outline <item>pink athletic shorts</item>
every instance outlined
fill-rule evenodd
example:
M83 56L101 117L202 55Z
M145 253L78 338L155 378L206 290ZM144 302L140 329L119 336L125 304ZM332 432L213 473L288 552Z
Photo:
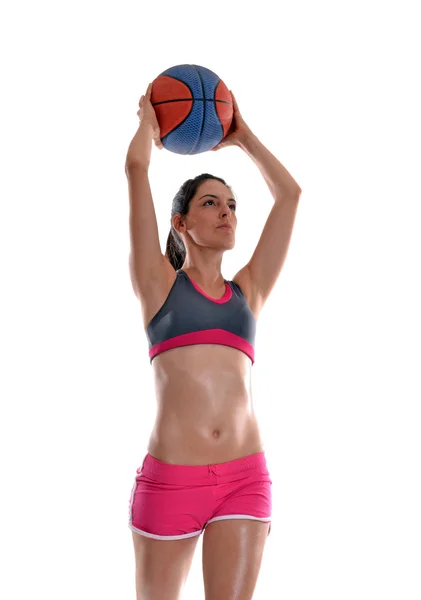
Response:
M193 466L164 463L147 453L142 465L137 471L129 502L129 529L150 538L165 540L176 540L200 535L207 525L214 521L229 519L247 519L271 522L272 501L271 488L272 483L267 467L264 451L249 456L218 464Z

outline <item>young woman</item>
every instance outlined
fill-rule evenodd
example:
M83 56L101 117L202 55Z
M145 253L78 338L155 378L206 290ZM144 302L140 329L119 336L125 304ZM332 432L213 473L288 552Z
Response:
M143 464L137 471L130 499L129 522L134 544L137 600L177 599L186 580L199 536L203 532L203 572L206 600L252 599L271 522L271 481L252 400L251 379L257 318L279 275L287 253L301 190L289 173L255 136L242 118L234 96L234 117L230 132L215 150L234 144L245 151L258 167L274 198L274 203L252 258L229 282L220 273L223 254L234 247L237 222L236 201L230 188L223 179L205 173L184 183L173 200L170 231L164 256L161 252L157 224L148 176L152 142L162 149L158 122L150 100L151 83L139 104L140 125L128 149L126 165L129 192L131 246L130 269L133 288L140 301L156 388L157 412ZM259 199L252 199L255 209L260 210Z

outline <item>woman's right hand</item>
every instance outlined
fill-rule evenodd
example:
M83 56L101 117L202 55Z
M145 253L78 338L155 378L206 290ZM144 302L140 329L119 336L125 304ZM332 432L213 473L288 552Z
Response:
M154 109L150 101L152 84L149 84L145 96L142 96L139 102L139 109L138 114L140 121L139 127L130 143L126 157L126 171L133 166L148 170L151 157L152 138L159 149L164 148L160 138L160 130Z
M163 149L163 145L160 138L160 129L156 115L155 111L150 101L152 88L152 83L150 83L146 91L145 95L142 95L139 102L139 110L137 113L141 124L147 124L151 126L152 130L152 137L156 145L159 149Z

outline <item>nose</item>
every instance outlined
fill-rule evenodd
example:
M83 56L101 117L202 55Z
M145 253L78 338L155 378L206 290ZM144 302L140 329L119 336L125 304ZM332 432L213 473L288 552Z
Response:
M227 206L223 206L221 210L221 217L226 217L231 215L231 211L229 207Z

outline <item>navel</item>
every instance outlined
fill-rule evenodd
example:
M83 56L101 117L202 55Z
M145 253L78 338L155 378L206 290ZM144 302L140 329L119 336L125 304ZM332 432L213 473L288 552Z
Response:
M220 437L220 430L218 429L214 429L213 432L213 437L218 438Z

